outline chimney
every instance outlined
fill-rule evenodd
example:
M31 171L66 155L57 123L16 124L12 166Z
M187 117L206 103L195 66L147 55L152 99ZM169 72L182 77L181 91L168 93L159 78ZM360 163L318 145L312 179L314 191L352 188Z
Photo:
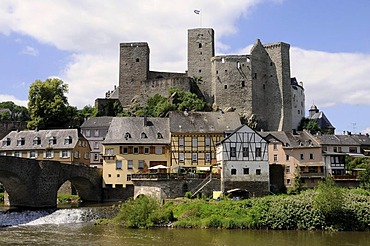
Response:
M144 126L147 126L147 122L148 124L147 120L147 116L144 116Z

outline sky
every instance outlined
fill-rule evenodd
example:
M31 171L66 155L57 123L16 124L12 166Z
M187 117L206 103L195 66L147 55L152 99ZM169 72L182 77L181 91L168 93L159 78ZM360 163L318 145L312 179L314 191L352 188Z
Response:
M370 133L370 14L370 0L231 0L107 0L103 1L97 0L0 0L0 101L12 101L18 105L27 106L29 86L36 80L44 81L50 77L59 77L69 86L68 103L80 109L87 105L94 105L95 98L104 98L106 92L118 85L119 53L119 44L125 42L148 42L150 47L150 69L156 71L181 72L186 71L187 30L191 28L211 27L215 30L216 46L216 55L225 54L249 54L251 46L259 38L263 44L282 42L290 44L291 77L295 77L304 84L306 99L306 117L310 107L314 104L326 115L336 129L337 135L347 131L354 133ZM200 15L195 14L193 10L200 10Z

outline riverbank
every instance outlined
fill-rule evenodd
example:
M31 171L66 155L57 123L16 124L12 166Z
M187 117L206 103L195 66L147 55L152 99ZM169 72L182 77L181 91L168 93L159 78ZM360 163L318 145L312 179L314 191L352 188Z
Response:
M322 187L314 190L308 190L296 195L282 195L248 199L239 201L228 200L214 201L184 199L183 203L175 204L170 202L160 206L153 198L142 197L123 203L119 215L108 222L131 228L146 228L158 226L168 226L178 228L214 228L237 229L262 229L285 230L318 230L341 231L362 231L370 229L370 199L369 192L361 189L348 190L336 187L322 185Z

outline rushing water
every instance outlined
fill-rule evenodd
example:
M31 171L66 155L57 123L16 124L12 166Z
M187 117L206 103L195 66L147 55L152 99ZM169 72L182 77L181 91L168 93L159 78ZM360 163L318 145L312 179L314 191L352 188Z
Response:
M121 245L133 246L140 245L151 245L155 246L164 245L189 245L193 246L202 245L252 245L256 246L269 245L274 246L297 245L328 246L332 245L336 246L347 245L370 245L370 232L353 232L287 231L247 230L227 230L205 229L169 229L165 228L144 230L133 230L112 226L95 226L93 222L95 218L92 214L90 208L79 208L77 209L62 209L55 211L29 211L6 213L0 213L0 226L7 226L0 229L0 245L110 245L108 246Z

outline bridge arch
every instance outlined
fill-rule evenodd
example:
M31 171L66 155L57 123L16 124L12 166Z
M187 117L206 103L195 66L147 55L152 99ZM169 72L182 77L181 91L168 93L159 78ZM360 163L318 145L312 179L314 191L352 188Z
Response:
M78 176L74 176L72 177L68 177L64 178L59 181L58 186L56 190L56 197L58 191L62 185L68 181L70 181L71 185L74 187L77 192L78 196L84 201L99 201L101 200L100 187L98 187L89 179L85 177Z

